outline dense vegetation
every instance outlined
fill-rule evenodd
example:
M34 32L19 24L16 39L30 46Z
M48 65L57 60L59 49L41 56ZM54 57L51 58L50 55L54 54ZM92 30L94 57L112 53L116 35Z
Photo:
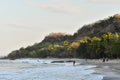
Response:
M17 58L26 58L30 57L35 58L40 58L53 57L57 57L61 58L68 57L74 57L75 48L80 45L78 44L80 43L76 42L71 41L74 39L71 37L72 36L64 33L50 33L49 35L45 37L45 38L42 42L38 44L34 44L33 46L29 46L26 48L21 48L18 50L12 51L8 56L8 58L14 58L12 59Z
M115 58L120 58L120 15L118 14L103 20L101 20L95 23L87 25L85 25L77 31L74 35L70 35L63 33L51 33L47 36L45 38L42 42L34 44L33 46L29 46L25 48L21 48L18 50L13 51L6 57L9 58L13 59L18 58L26 58L30 57L35 58L44 58L51 57L64 58L68 57L67 58L75 57L80 58L100 58L104 57ZM87 36L89 37L86 37Z
M7 56L10 58L25 58L29 57L36 58L45 58L50 57L65 58L65 57L70 58L74 57L81 58L100 58L104 57L115 58L120 58L120 33L117 33L113 34L109 32L105 34L104 34L100 37L95 37L89 38L91 37L85 37L84 39L72 42L71 43L67 41L64 41L63 44L50 44L41 48L40 49L38 45L34 45L34 47L30 47L30 46L26 48L22 48L19 50L14 51L10 54Z
M77 57L84 58L100 58L104 57L115 58L120 58L120 33L117 33L113 34L109 32L105 34L100 37L91 37L93 38L88 37L84 38L85 39L81 41L80 44L80 45L77 49Z
M92 24L85 25L77 31L74 35L76 37L76 41L78 39L82 39L86 36L92 37L97 36L99 37L100 36L103 34L107 33L108 32L117 33L115 32L120 32L120 14L115 14L117 15L111 16L108 18L101 20L98 21Z
M39 58L54 57L62 58L67 57L74 57L75 55L74 54L76 50L75 50L77 46L78 48L79 44L78 42L69 43L68 41L64 41L64 43L62 44L50 44L44 47L40 48L39 47L38 45L34 45L34 47L20 48L22 49L11 52L8 56L10 58L25 58L30 57L35 58Z

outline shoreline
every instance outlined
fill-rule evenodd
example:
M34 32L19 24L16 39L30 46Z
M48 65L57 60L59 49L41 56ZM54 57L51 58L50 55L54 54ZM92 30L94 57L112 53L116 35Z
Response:
M92 74L98 74L103 75L103 79L101 80L120 80L120 75L119 77L120 73L120 59L109 59L109 61L107 62L103 62L102 59L86 59L88 60L84 59L72 58L59 58L61 59L57 58L47 58L48 60L51 59L55 61L71 61L76 60L74 61L78 64L75 65L95 65L96 66L95 69L95 73Z
M120 75L119 77L120 73L120 59L109 60L108 62L102 62L102 59L92 59L94 60L88 59L87 61L85 60L81 60L82 64L81 62L81 65L96 65L95 71L96 72L92 74L98 74L103 75L103 79L101 80L120 80Z
M96 66L95 69L95 73L92 74L98 74L103 75L103 79L101 80L120 80L120 75L119 77L120 73L120 59L109 59L109 61L107 62L103 62L102 59L86 59L88 60L84 59L70 58L64 58L66 59L62 58L64 59L54 59L57 60L64 60L62 61L71 60L75 60L77 64L78 63L80 65L95 65Z
M102 62L102 59L86 59L88 60L84 59L72 58L45 58L47 59L44 58L43 61L45 59L45 60L50 60L58 62L61 61L73 61L73 59L76 63L75 64L76 66L83 65L94 65L97 67L94 67L95 72L92 74L99 74L103 76L103 79L101 80L120 80L120 75L119 77L120 73L120 59L111 59L107 62ZM24 58L25 59L34 59L34 58ZM35 59L39 59L41 60L43 59L37 58L35 58Z

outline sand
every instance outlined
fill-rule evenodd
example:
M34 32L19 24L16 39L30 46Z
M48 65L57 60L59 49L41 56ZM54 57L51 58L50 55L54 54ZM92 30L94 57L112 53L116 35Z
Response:
M107 62L102 62L102 59L96 59L90 60L88 59L87 61L82 59L80 60L76 59L76 62L81 62L81 65L94 65L98 66L94 69L97 71L93 74L100 74L104 76L103 80L120 80L120 75L119 77L120 73L120 59L110 60Z
M69 59L52 59L54 62L54 60L57 61L55 60L62 61L74 61L74 60L77 62L75 64L76 66L79 65L77 66L82 65L96 65L95 69L95 73L92 74L99 74L104 76L103 79L104 80L120 80L120 59L109 59L109 61L107 62L102 62L102 59L86 59L88 60L83 59L71 59L67 58Z

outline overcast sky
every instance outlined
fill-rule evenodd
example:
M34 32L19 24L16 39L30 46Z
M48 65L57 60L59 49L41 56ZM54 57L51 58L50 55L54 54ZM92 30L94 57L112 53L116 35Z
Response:
M44 39L45 36L52 32L64 32L72 34L85 24L92 23L100 19L103 19L118 13L120 13L120 0L0 0L0 54L1 56L6 55L10 52L14 50L18 49L21 47L25 47L32 44L37 43Z

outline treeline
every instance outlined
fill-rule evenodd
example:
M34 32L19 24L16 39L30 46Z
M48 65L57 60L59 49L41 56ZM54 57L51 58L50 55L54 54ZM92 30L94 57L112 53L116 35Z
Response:
M104 34L108 32L116 33L117 31L119 34L120 30L120 14L115 14L117 15L111 16L102 20L98 20L97 22L90 24L85 25L77 31L74 35L75 37L76 35L76 39L82 39L86 36L92 37L96 36L100 36L99 37Z
M71 35L64 33L51 33L42 40L41 42L25 48L21 48L18 50L13 51L6 57L9 58L13 59L18 58L30 58L28 57L35 58L45 58L49 57L66 58L74 57L81 58L100 58L104 57L115 58L120 58L120 14L117 14L115 15L103 20L99 20L99 21L92 24L86 25L85 25L81 28L75 33L72 35ZM89 37L84 37L87 36ZM94 37L95 36L97 37Z
M19 50L14 51L9 54L8 57L9 58L13 59L20 58L30 58L28 57L35 58L48 58L46 57L53 58L53 57L60 58L87 58L94 59L92 58L96 59L104 57L115 58L120 58L120 33L114 33L114 34L109 32L108 33L101 35L103 36L98 37L94 37L90 38L91 37L85 37L84 39L75 41L73 42L64 41L62 44L50 44L43 47L39 47L39 45L35 45L30 47L30 46L26 48L22 48Z
M98 58L96 59L104 57L115 58L120 58L120 33L117 33L113 34L109 32L105 34L100 37L91 37L93 38L88 37L84 38L80 43L80 45L77 49L77 57L82 58Z
M58 58L70 58L75 57L74 53L76 52L76 48L79 46L79 42L73 42L71 43L67 41L65 41L61 44L50 44L43 47L41 47L38 45L37 44L33 46L30 46L26 48L21 48L18 50L16 50L12 52L8 55L8 58L12 59L21 58L49 58L47 57L52 58L54 57L55 59L55 57Z

